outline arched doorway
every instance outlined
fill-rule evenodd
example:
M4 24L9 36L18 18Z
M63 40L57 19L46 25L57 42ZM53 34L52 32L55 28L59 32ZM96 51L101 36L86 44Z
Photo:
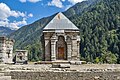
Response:
M67 47L64 36L60 36L59 35L58 40L56 44L56 56L57 60L67 60Z

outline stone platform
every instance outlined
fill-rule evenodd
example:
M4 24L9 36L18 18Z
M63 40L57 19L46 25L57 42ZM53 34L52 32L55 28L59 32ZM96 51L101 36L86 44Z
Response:
M70 65L66 65L71 67L67 68L69 67L65 67L67 66L63 64L62 65L60 65L64 67L54 68L53 69L52 64L41 64L35 65L31 64L25 65L1 65L0 63L0 73L4 73L4 75L2 74L0 75L7 76L11 76L11 79L14 80L12 79L21 80L120 80L120 64L89 64L73 65L68 64Z
M11 79L11 76L7 76L3 73L0 73L0 80L13 80L15 79Z
M35 64L69 64L76 65L85 64L87 62L83 61L73 61L61 60L57 60L55 61L41 61L33 63Z
M67 64L71 62L64 60L57 60L55 61L43 61L35 62L35 64L55 64L53 63L62 64Z

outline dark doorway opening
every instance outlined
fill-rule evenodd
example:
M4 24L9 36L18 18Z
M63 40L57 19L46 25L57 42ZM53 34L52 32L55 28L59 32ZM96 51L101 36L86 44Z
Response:
M64 36L59 36L58 39L56 46L56 56L57 60L67 60L67 47Z

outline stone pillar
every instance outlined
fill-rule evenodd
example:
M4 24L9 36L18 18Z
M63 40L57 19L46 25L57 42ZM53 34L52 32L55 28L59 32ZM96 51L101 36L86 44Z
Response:
M6 45L7 44L3 43L2 48L2 55L1 53L2 57L2 62L5 63L6 61Z
M57 42L56 34L53 34L51 38L51 61L55 61L56 59L56 40Z
M50 61L50 44L49 39L45 39L45 61Z
M4 38L2 46L2 62L5 63L6 61L6 38Z
M72 47L71 49L71 43L69 42L67 42L67 60L69 60L70 62L71 58L71 54L72 50L71 51Z
M6 52L7 50L6 54L5 58L6 56L6 63L13 63L12 58L13 60L13 55L12 57L13 53L13 49L14 41L9 39L8 38L6 45Z
M77 59L80 60L80 41L77 41L77 45L78 51L77 52L78 54Z
M78 50L77 45L77 40L72 40L72 60L77 60L78 52L78 51L77 48Z
M77 39L77 44L78 52L78 56L77 57L79 61L80 59L80 36L78 34Z
M56 41L55 40L51 40L51 61L55 61L56 59L56 49L55 44L56 46Z

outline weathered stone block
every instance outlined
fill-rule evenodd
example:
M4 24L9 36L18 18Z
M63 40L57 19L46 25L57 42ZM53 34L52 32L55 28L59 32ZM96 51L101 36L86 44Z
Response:
M70 64L60 64L60 68L70 68Z
M52 64L52 68L60 68L60 64L54 63Z
M2 76L1 75L0 80L11 80L11 76Z

